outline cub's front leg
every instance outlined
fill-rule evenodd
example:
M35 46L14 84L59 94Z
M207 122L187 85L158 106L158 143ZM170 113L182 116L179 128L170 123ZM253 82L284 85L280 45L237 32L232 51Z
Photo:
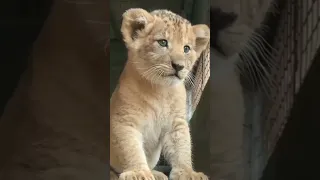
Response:
M167 161L171 164L172 168L169 178L171 180L186 180L190 179L195 180L208 180L207 176L200 172L196 172L193 170L192 163L191 140L189 127L187 122L183 119L174 119L172 130L165 135L164 140L163 153Z
M112 158L117 160L119 165L121 166L122 171L119 177L119 180L155 180L152 172L148 166L146 156L143 148L143 144L142 135L132 123L125 123L127 122L131 122L124 119L118 119L109 124L111 125L110 132L111 130L110 137L111 152L110 156L114 156Z

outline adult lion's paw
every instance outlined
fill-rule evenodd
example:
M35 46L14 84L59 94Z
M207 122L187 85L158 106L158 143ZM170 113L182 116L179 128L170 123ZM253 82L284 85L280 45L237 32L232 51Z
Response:
M168 177L164 174L161 172L153 170L152 172L155 178L155 180L168 180Z
M177 169L173 169L170 174L170 175L169 179L172 180L209 180L209 178L204 174L200 172L196 172L192 170Z
M156 180L151 171L149 170L135 170L131 171L127 171L120 174L119 179L120 180Z

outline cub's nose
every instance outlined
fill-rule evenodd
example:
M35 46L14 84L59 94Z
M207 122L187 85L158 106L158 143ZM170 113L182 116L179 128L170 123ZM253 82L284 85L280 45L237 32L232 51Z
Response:
M184 66L182 65L176 64L172 62L172 67L178 72L184 68Z

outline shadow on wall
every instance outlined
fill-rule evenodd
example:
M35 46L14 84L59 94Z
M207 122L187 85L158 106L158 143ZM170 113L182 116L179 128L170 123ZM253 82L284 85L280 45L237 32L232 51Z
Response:
M95 13L89 14L75 4L70 4L57 0L52 7L52 11L32 48L29 65L22 77L12 99L10 100L0 121L0 141L1 145L0 152L0 179L21 180L27 180L48 179L49 175L53 179L61 179L69 173L68 168L72 166L73 177L78 180L87 179L108 179L105 169L109 149L107 147L108 135L106 110L109 104L107 92L109 87L105 80L108 76L109 63L102 46L97 40L101 34L96 33L100 27L104 33L109 29L101 25L96 25L86 22L96 16L97 21L102 21L108 13L106 8L103 12L101 7L108 7L108 1L102 1L95 5L96 9L88 6L91 12L100 12L100 14Z
M8 101L11 97L16 87L21 75L27 67L29 54L33 43L37 37L40 31L42 26L50 11L52 3L52 0L47 0L39 1L33 0L25 1L11 0L2 5L1 14L2 14L1 27L0 42L2 49L1 53L0 70L1 93L0 98L0 116L1 116Z

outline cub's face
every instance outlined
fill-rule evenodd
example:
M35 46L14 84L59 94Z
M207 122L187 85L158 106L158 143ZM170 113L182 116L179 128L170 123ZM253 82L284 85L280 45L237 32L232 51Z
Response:
M193 26L185 19L167 10L157 10L150 13L142 9L130 9L124 13L121 30L127 47L129 51L130 58L129 61L140 75L154 84L166 85L170 86L190 79L189 74L194 64L199 57L202 51L206 48L210 38L210 29L205 25L197 25Z

